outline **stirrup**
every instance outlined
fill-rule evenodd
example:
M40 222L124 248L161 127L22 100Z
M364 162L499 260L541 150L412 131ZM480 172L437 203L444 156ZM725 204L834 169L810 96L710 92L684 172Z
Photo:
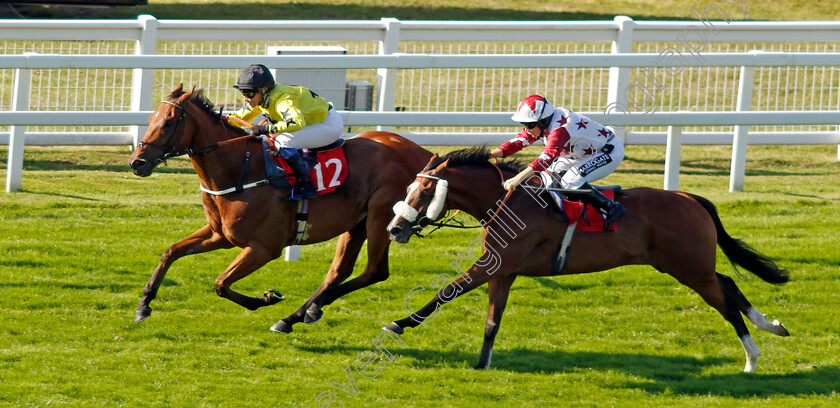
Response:
M291 198L296 200L316 198L318 195L317 189L310 183L305 182L298 180L295 184L292 189L292 193Z
M607 212L607 215L605 219L604 230L608 230L617 219L626 212L626 208L622 205L616 201L614 201L615 205L610 208Z

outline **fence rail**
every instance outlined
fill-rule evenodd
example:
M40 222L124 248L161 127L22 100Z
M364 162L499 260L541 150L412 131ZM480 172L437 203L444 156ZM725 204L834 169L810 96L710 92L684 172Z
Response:
M466 91L471 85L458 85L468 79L477 83L478 70L506 70L526 70L549 82L547 71L561 69L571 72L572 81L590 81L575 85L574 89L605 93L606 99L575 108L602 123L619 127L618 133L629 144L669 144L666 160L666 188L676 188L680 144L733 144L732 191L742 189L746 145L796 143L840 144L839 131L771 132L748 132L750 126L805 125L828 125L835 129L840 120L840 94L833 70L840 65L840 53L832 52L840 40L840 22L749 22L732 20L743 17L735 7L714 12L719 21L645 22L617 16L614 21L574 22L405 22L389 18L376 21L224 21L160 20L142 15L136 20L60 20L38 21L0 20L0 38L11 41L92 41L104 38L133 43L134 55L47 55L43 54L0 55L0 69L14 70L13 95L8 111L0 111L0 126L9 126L9 133L0 132L0 144L10 144L6 191L20 189L24 138L27 144L136 144L143 133L154 101L156 70L208 71L237 70L252 63L263 63L270 67L363 69L376 72L376 112L340 111L348 126L405 127L497 127L495 131L469 132L402 132L422 144L457 144L496 143L508 137L510 100L492 108L455 108L441 104L430 111L394 112L398 91L403 92L402 72L455 72L452 82ZM131 104L127 110L48 111L42 108L31 111L32 71L127 69ZM261 38L281 38L286 41L353 41L378 43L374 55L310 56L268 56L251 53L220 55L155 55L163 42L252 41L258 32ZM721 87L723 104L713 103L713 108L686 113L684 105L648 106L646 100L671 89L677 71L692 75L691 68L704 70L723 69L714 78L739 85L737 90ZM583 54L544 51L492 54L468 49L460 54L412 52L406 44L421 42L510 42L533 43L535 38L559 38L572 42L600 42L610 45L610 53L596 52L604 47L594 46ZM816 111L800 108L801 102L790 103L778 88L763 86L755 71L769 67L796 71L786 74L795 89L817 89L819 97L812 93L810 106L817 106ZM753 42L801 42L826 44L820 47L806 47L808 52L712 52L712 44ZM27 132L26 127L56 124L86 126L131 126L127 131ZM734 126L734 132L682 132L684 126L703 125ZM504 99L515 99L542 89L524 81L521 91L511 92ZM667 126L668 131L640 132L624 131L624 125L632 129L641 126ZM602 88L587 72L609 71ZM699 93L680 79L679 92ZM763 110L750 112L755 93ZM656 52L639 52L640 45L645 42ZM817 67L824 69L818 85Z

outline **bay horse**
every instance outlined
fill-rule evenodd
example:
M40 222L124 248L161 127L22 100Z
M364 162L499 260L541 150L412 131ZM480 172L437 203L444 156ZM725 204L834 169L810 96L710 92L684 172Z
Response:
M517 276L548 276L554 273L557 255L568 221L545 192L542 197L519 187L505 203L500 199L506 192L500 182L519 172L511 162L500 163L495 167L486 148L472 148L452 152L442 157L434 156L410 186L408 196L394 207L396 215L388 226L392 241L407 243L412 234L440 216L442 210L459 209L477 218L494 215L489 221L483 221L482 246L482 257L470 256L474 263L468 270L445 276L434 299L416 312L410 307L410 295L405 304L409 317L388 324L382 329L401 335L407 327L416 327L439 312L443 305L484 283L488 283L489 305L482 347L477 368L489 368L494 343L512 284ZM602 271L623 265L645 264L670 275L696 292L732 325L746 352L745 372L754 372L760 354L742 318L741 312L758 328L782 336L789 336L787 328L777 320L772 322L750 304L731 278L715 271L717 244L733 265L739 265L771 284L781 284L788 281L788 273L741 241L732 237L725 231L714 205L706 199L689 193L643 188L621 189L616 198L628 210L618 221L617 232L574 232L565 265L558 274L576 274Z
M284 296L271 288L261 297L246 296L231 289L231 285L281 255L284 248L294 242L298 202L287 201L290 192L252 182L267 178L262 142L250 137L243 129L228 124L201 90L185 92L182 84L165 98L150 116L148 131L128 161L135 175L148 177L157 165L174 156L188 154L196 171L203 190L236 190L220 195L201 192L207 224L165 251L144 290L136 311L135 322L139 323L151 315L150 303L156 296L162 280L174 261L184 256L237 246L243 249L214 282L217 294L251 310L278 303ZM391 206L404 195L405 188L431 156L430 152L409 140L391 132L365 132L345 141L344 152L349 167L346 182L334 191L309 201L308 234L299 244L306 245L339 237L334 258L323 282L306 302L292 314L271 326L272 331L291 333L293 324L303 321L311 323L321 319L321 308L348 293L387 279L389 238L385 227L391 217ZM368 261L363 273L351 280L344 282L352 274L355 262L366 238L368 242Z

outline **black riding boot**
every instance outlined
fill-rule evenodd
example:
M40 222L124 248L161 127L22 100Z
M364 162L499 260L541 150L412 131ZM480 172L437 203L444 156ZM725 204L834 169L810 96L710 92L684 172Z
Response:
M619 217L627 211L624 206L618 202L610 199L587 183L585 183L580 189L588 189L592 192L586 196L586 200L603 211L606 215L604 230L607 230L616 220Z
M317 197L317 189L312 183L309 176L309 167L306 161L295 148L284 148L280 150L280 154L287 162L294 172L296 181L293 192L294 198L313 198Z

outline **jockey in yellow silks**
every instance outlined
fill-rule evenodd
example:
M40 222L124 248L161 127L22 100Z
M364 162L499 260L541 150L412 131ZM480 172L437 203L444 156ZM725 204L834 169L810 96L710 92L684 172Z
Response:
M268 119L268 123L254 126L250 133L256 136L268 135L279 153L288 163L293 170L299 186L297 190L302 198L312 198L317 196L317 191L310 179L307 165L297 149L310 149L328 145L340 138L343 131L343 120L330 103L322 97L302 86L294 86L275 83L273 76L264 65L256 64L248 67L240 75L234 87L244 95L247 106L229 115L251 123L257 120L261 115ZM239 125L235 121L229 121L233 125Z

